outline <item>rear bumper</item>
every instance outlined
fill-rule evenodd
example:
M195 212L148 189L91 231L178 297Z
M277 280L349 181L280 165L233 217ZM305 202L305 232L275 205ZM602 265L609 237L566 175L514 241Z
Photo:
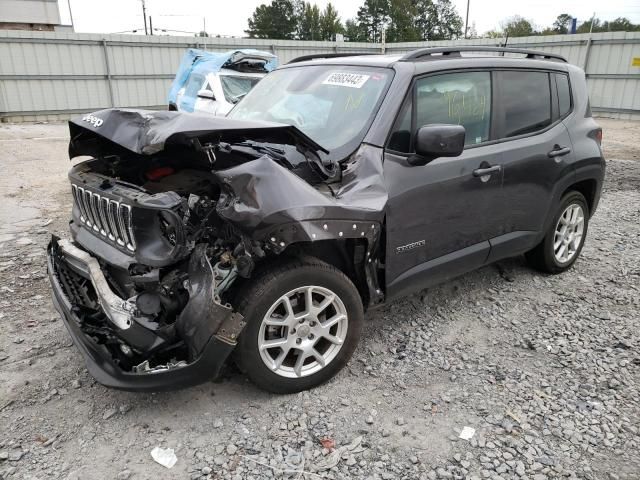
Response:
M75 344L84 358L89 373L102 385L113 388L134 391L155 391L172 390L195 385L215 378L234 347L234 343L226 342L215 336L211 337L198 357L187 365L159 371L134 373L122 370L106 347L97 343L93 338L82 331L81 326L80 310L71 303L56 273L56 267L59 263L67 261L63 257L56 253L57 239L53 238L47 252L47 270L52 289L53 304L61 316L66 327Z

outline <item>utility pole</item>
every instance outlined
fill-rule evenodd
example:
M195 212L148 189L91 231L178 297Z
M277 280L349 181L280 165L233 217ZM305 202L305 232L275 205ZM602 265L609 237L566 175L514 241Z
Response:
M153 36L153 28L152 21L152 17L150 14L149 19L149 25L150 35Z
M142 5L143 15L144 25L145 35L148 35L147 21L146 14L146 7L145 0L141 0Z
M467 39L468 37L468 26L469 12L470 0L467 0L466 18L465 23L465 31L464 38Z

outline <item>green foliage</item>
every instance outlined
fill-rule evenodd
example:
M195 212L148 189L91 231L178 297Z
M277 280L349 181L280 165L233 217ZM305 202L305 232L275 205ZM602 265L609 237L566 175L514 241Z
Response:
M552 31L557 34L565 34L569 33L569 29L571 25L572 20L572 16L568 14L564 13L558 16L554 22L552 27Z
M418 14L415 21L418 29L421 40L445 40L458 38L463 35L463 21L450 0L414 0Z
M366 41L366 36L362 29L356 20L350 19L345 22L345 36L348 41L355 42L359 42Z
M297 20L298 24L298 39L303 40L321 40L321 30L320 11L317 5L312 5L306 2L302 2L302 11Z
M386 42L403 42L425 40L439 40L456 38L462 36L463 22L450 0L366 0L359 10L356 19L347 22L347 35L349 39L357 38L361 41L381 42L382 30L386 30Z
M389 11L390 11L390 0L365 0L364 4L359 8L356 21L361 31L364 36L363 40L371 42L380 42L382 38L382 32L388 25L390 21Z
M337 11L333 5L329 2L322 13L317 5L303 0L272 0L271 5L263 4L257 7L252 16L248 21L249 27L246 33L252 38L315 40L333 40L336 33L342 33L344 29Z
M421 38L420 33L416 25L415 20L417 16L417 10L414 0L394 0L389 3L389 9L388 14L389 18L389 22L386 33L386 42L396 42L419 41Z
M565 34L569 32L572 19L571 14L563 13L557 17L552 26L536 31L530 21L518 16L507 19L502 22L502 31L493 30L485 33L484 36L490 38L504 37L508 31L510 37L516 36L539 35L550 35ZM576 33L602 32L615 31L640 31L640 24L634 24L628 18L621 17L611 21L602 21L597 18L593 19L593 28L591 31L591 26L592 20L590 19L580 24L576 29Z
M634 24L628 19L624 17L619 17L612 21L604 21L599 31L640 31L640 24Z
M295 14L294 3L290 0L272 0L270 5L263 4L257 7L252 16L248 21L248 28L245 32L252 38L285 39L295 39L297 30L297 18Z
M271 0L271 4L263 4L257 7L248 21L247 34L253 38L314 40L334 40L337 33L344 33L347 40L354 42L381 42L384 30L387 43L427 40L445 40L463 37L463 21L450 0L364 0L355 19L348 19L343 26L337 10L332 3L328 3L322 12L316 4L303 0ZM530 20L517 15L501 22L501 30L488 31L483 35L490 38L564 34L569 32L572 16L562 12L550 26L537 31ZM593 32L620 31L640 31L640 25L632 23L629 19L621 17L611 21L602 21L596 18L593 22ZM577 33L589 33L591 26L591 19L578 26ZM473 24L469 33L471 38L477 38Z
M322 40L335 40L335 34L344 33L344 28L336 8L335 8L330 1L326 6L320 17L320 31Z
M502 22L501 25L503 32L504 36L514 37L518 37L534 35L535 33L532 23L528 20L518 15L509 18Z
M576 32L579 33L589 33L591 30L592 19L589 20L584 22L580 24L577 28ZM593 19L593 30L591 31L596 32L601 31L601 22L598 18L594 18L596 19Z

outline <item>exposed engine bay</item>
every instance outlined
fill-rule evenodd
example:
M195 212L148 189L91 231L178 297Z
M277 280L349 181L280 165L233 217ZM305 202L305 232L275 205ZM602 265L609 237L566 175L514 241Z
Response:
M70 122L71 136L70 157L87 155L91 158L75 165L69 173L74 202L70 226L73 242L54 238L50 248L51 268L73 310L81 332L106 351L120 370L133 374L161 372L187 366L201 357L211 339L233 346L244 325L243 316L234 310L235 298L258 268L265 268L280 255L325 240L338 241L359 264L348 266L362 279L363 293L372 304L383 300L378 282L380 263L371 261L380 236L381 214L386 197L380 187L381 155L366 150L355 153L353 161L339 165L324 158L323 149L294 128L277 124L252 124L212 118L208 129L202 131L204 120L173 112L150 112L107 110Z

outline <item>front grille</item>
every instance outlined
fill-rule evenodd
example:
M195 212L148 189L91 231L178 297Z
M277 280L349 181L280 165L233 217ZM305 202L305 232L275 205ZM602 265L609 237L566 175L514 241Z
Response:
M86 227L110 241L133 252L136 248L132 225L131 209L129 205L104 197L99 194L73 184L72 191L74 201L80 213L80 220Z

